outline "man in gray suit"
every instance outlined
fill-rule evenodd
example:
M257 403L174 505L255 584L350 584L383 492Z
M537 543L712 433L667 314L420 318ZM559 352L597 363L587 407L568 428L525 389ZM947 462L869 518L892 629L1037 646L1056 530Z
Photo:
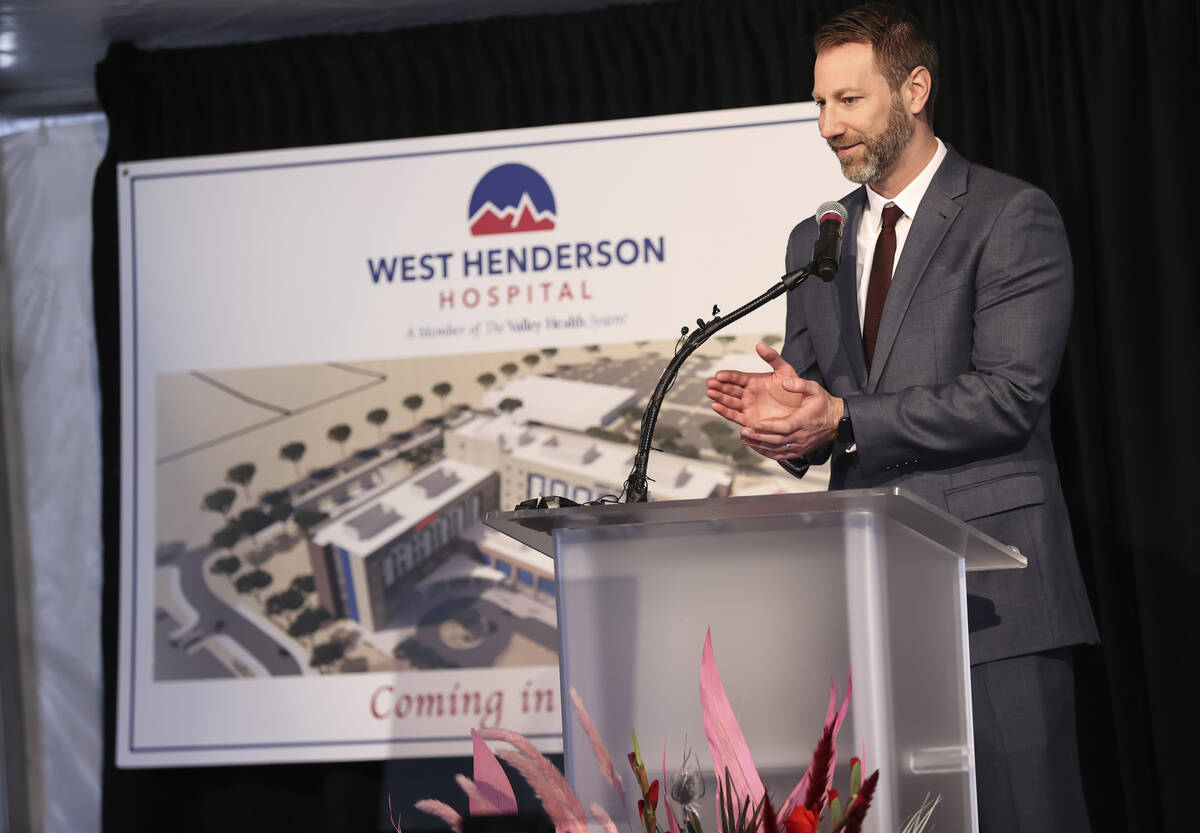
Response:
M1042 191L1011 177L969 163L934 136L931 124L938 60L936 48L913 18L888 6L874 4L841 13L817 32L813 96L820 109L819 126L849 179L864 185L842 199L847 211L841 265L834 283L810 280L790 293L783 354L761 344L757 350L771 371L757 374L721 370L707 384L714 411L740 425L742 443L801 477L810 463L831 459L831 489L902 486L1028 556L1027 569L968 575L968 606L980 822L985 833L1089 830L1078 774L1070 645L1096 641L1096 631L1079 571L1051 442L1049 401L1066 341L1072 297L1072 269L1066 236L1056 207ZM819 231L815 219L797 225L788 242L786 270L807 264Z

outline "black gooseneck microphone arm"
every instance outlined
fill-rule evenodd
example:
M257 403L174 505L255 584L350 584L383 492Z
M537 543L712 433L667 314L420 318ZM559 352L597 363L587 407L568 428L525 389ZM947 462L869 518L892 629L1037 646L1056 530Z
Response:
M698 328L690 334L679 348L660 378L644 412L638 446L634 459L634 465L624 485L625 503L644 502L648 500L647 471L653 433L664 400L685 360L715 333L802 283L809 276L813 263L786 274L766 292L725 316L720 316L715 306L712 319L707 322L697 319ZM687 334L688 328L684 326L683 333Z

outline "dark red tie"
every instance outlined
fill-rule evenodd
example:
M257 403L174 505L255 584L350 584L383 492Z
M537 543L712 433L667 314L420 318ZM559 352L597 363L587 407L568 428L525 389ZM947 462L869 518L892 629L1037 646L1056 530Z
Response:
M863 326L863 336L864 354L868 371L870 370L884 304L891 281L896 249L896 239L895 228L897 222L903 214L902 209L889 202L882 210L882 226L876 245L869 280Z

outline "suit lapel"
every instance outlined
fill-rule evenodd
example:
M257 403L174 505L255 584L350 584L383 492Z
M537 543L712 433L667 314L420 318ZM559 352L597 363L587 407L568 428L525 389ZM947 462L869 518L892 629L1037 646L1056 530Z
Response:
M843 238L842 257L837 278L834 282L835 307L838 318L842 348L848 355L855 375L858 388L862 389L867 381L867 376L858 311L857 265L857 241L859 226L862 221L866 201L865 192L861 187L846 200L847 220Z
M930 184L913 219L884 304L872 366L866 388L868 394L876 391L913 294L950 226L962 208L953 199L966 191L967 162L950 148Z

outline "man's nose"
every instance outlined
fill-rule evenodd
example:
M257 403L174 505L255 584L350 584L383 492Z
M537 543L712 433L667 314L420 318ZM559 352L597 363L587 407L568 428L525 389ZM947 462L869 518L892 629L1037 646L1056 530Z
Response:
M818 120L820 135L827 140L834 138L840 135L844 132L844 126L833 110L827 105L820 113Z

